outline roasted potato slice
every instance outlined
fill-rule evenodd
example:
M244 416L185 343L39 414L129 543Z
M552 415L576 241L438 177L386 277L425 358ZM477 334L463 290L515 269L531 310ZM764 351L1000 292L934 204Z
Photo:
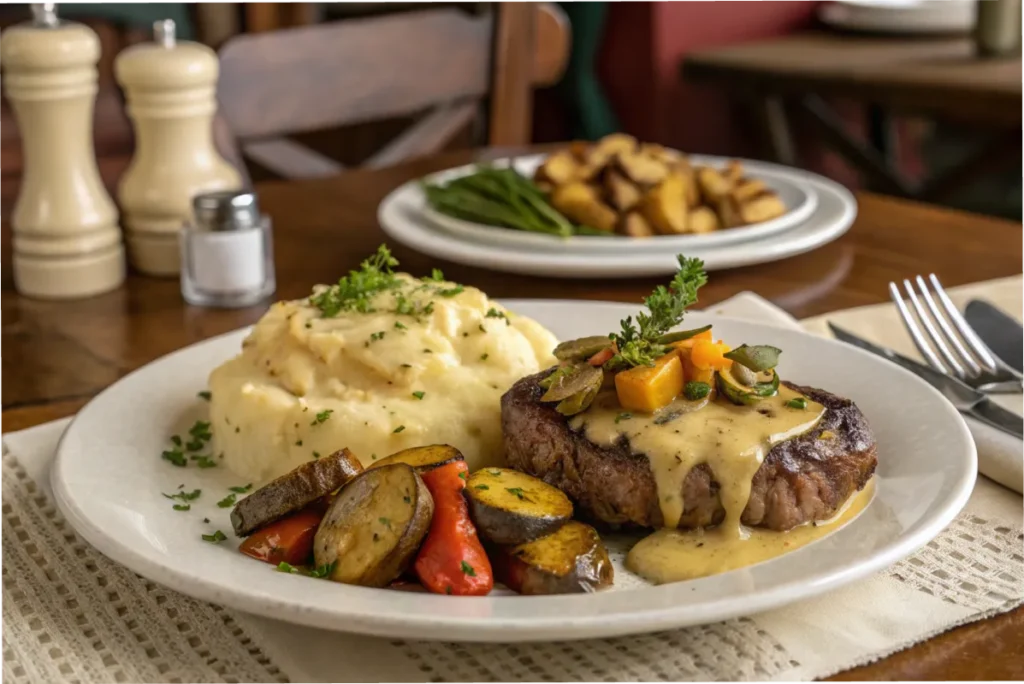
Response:
M611 585L614 579L614 570L605 547L595 530L588 525L575 521L570 521L551 534L530 542L511 547L501 547L494 555L493 566L498 580L518 593L526 595L545 595L589 592Z
M650 224L644 216L637 211L631 211L621 216L618 232L624 235L638 238L654 236L654 231Z
M620 152L615 158L613 164L625 177L642 186L649 187L657 184L663 181L669 173L669 167L663 162L655 158L638 153Z
M695 171L690 165L688 161L684 160L675 167L675 171L679 173L683 181L684 195L688 209L694 209L701 205L701 194L698 185Z
M633 152L637 149L637 141L633 136L617 133L606 136L598 141L587 151L585 161L587 166L599 170L611 161L617 154Z
M569 142L568 150L578 162L585 163L587 155L592 146L591 142L579 140Z
M742 221L746 224L758 223L778 217L786 213L786 207L777 195L770 193L766 193L740 204L740 214Z
M639 201L642 194L639 188L614 168L607 168L604 174L603 181L605 192L610 204L619 211L627 211L633 208Z
M727 195L732 188L734 182L715 169L710 167L700 167L696 173L697 183L702 197L708 204L713 204L719 201Z
M563 150L551 154L537 170L534 177L535 182L549 183L555 186L565 185L576 180L580 173L580 165L569 150Z
M382 467L369 469L349 483L338 495L321 522L314 539L314 558L317 567L331 566L329 579L342 583L373 587L384 587L400 576L414 560L417 550L428 532L433 514L433 500L421 478L411 466L400 462Z
M459 450L449 445L429 445L431 446L413 447L400 451L372 464L369 468L377 468L398 463L403 463L412 467L421 474L452 462L464 460L463 456Z
M770 191L766 184L762 181L754 179L740 179L735 185L730 193L738 202L742 204L763 194L770 193Z
M500 468L484 468L471 474L464 491L472 518L480 533L486 540L498 544L519 544L550 534L571 519L573 511L572 503L563 492L539 479L515 470Z
M688 225L691 232L696 233L709 233L722 228L718 216L712 208L707 206L700 206L690 212Z
M677 151L670 149L658 144L650 143L642 143L639 148L639 153L643 155L661 162L669 167L673 167L686 160L683 154Z
M729 194L712 203L719 218L722 228L731 228L740 226L744 224L739 203Z
M572 221L601 230L610 232L614 230L617 219L617 213L602 201L596 189L592 186L579 182L574 182L569 184L555 188L552 192L550 199L552 206Z
M662 234L681 234L687 232L687 211L686 200L684 196L684 182L682 176L678 171L668 174L664 181L646 193L639 204L640 211L655 230Z
M739 182L743 177L744 171L741 163L737 160L730 160L726 165L722 172L722 176L730 183L735 184Z
M230 518L235 534L239 536L246 536L260 528L306 506L340 488L363 470L358 459L347 449L342 449L326 457L305 463L265 485L237 503L231 513Z

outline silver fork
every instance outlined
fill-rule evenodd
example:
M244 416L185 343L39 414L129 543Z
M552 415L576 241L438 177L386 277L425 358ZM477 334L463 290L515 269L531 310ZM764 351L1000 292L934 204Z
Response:
M903 321L917 348L931 366L940 372L953 376L980 391L990 393L1023 393L1022 375L999 360L981 340L954 305L933 273L928 278L932 290L921 275L915 277L917 291L909 279L903 279L903 285L910 303L909 309L896 283L889 282L889 291ZM931 289L939 300L937 305ZM910 312L911 307L917 318ZM928 336L922 333L921 326Z

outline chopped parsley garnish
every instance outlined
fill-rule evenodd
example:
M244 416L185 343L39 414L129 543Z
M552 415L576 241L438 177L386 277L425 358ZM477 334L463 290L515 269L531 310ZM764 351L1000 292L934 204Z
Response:
M217 467L217 462L207 455L193 455L189 458L196 463L197 467L201 468L201 469Z
M174 494L161 493L164 497L172 500L177 500L183 502L195 501L201 494L201 489L195 489L194 491L188 492L181 491Z
M433 352L432 350L428 348L424 348L422 351L424 352L422 353L432 354Z
M416 391L412 392L412 396L413 396L419 400L423 399L425 395L425 391Z
M624 412L617 415L614 421L617 424L623 420L627 420L632 418L632 414L628 412Z
M465 481L466 481L468 476L466 472L464 471L460 471L458 475L459 478Z
M250 483L243 486L235 486L229 487L229 490L236 493L248 493L252 488L254 484Z
M164 450L161 455L161 458L170 462L177 467L187 467L187 460L186 458L180 449Z
M444 282L444 276L443 272L439 269L433 268L430 276L424 278L424 280L429 280L435 282Z
M786 404L787 407L795 409L804 410L806 409L808 404L806 398L802 397L798 397L788 401Z
M487 353L485 353L481 355L480 359L481 361L485 361L489 358L489 354Z
M522 488L515 487L517 488L506 488L506 491L516 496L519 500L524 500L525 498Z
M463 573L471 577L475 577L476 575L475 568L464 560L462 560L460 566Z
M476 489L479 490L489 490L489 486L485 484L480 484L473 487Z
M385 526L389 529L391 529L391 522L389 518L385 517L379 517L378 520L379 523Z
M484 324L479 324L478 327L480 331L480 332L485 333L487 332L486 328L482 325Z
M227 496L223 499L217 502L217 506L221 508L228 508L234 505L236 500L237 495L233 493Z
M321 455L320 454L318 451L314 451L313 450L312 455L314 459L319 459Z
M334 285L312 295L309 300L312 305L318 308L324 317L333 317L344 311L354 311L366 313L374 310L371 304L373 298L378 294L387 290L397 288L401 281L394 275L392 268L398 265L398 261L392 256L386 245L380 245L375 254L362 262L358 270L353 270Z
M370 335L370 342L374 342L383 339L385 335L385 331L378 331Z
M210 431L211 423L204 421L199 421L197 420L189 430L189 434L195 439L203 441L208 441L213 437Z
M461 285L457 285L451 288L443 289L438 290L437 292L440 296L448 298L456 296L464 291L464 287Z
M203 534L201 538L205 541L213 543L218 543L227 539L226 535L220 530L216 530L213 534Z
M300 439L295 442L296 447L297 446L302 446L303 444L303 440Z
M411 504L411 497L407 495L406 494L403 498L404 503Z
M177 447L181 447L183 443L181 437L177 435L173 435L171 438L171 442Z
M321 411L316 414L314 420L309 424L314 426L321 424L328 420L334 411L331 409L326 409L323 411Z
M337 561L327 564L318 566L309 571L309 576L316 578L327 578L333 571Z
M211 391L201 391L197 393L197 397L198 397L206 401L210 401L212 397Z
M653 366L656 359L666 353L667 347L657 339L682 321L686 309L698 301L697 292L708 280L703 267L703 261L697 258L686 258L679 254L678 259L680 267L669 287L659 286L643 301L648 311L638 313L634 324L632 315L621 321L621 331L610 335L618 351L608 363L610 367L622 369L639 366Z
M394 321L394 326L396 329L405 330L407 329L407 326L406 326L399 321Z
M404 425L400 425L393 430L393 433L396 434L401 432L405 430L405 426Z
M203 522L203 523L208 524L210 523L210 519L204 517Z
M504 319L507 325L510 325L510 321L505 313L500 311L493 307L490 307L486 313L486 318L493 318Z
M190 504L175 504L171 507L176 511L189 511L191 507Z
M277 571L282 572L293 574L300 574L300 569L282 560L277 567Z

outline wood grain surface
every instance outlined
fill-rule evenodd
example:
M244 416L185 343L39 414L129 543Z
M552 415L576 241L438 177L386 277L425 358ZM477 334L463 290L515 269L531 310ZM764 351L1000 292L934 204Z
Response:
M730 88L743 88L758 92L851 97L906 112L936 114L944 118L1002 126L1021 126L1022 69L1021 56L999 59L976 58L974 43L970 38L941 38L860 36L821 31L797 34L694 52L687 56L683 69L687 77Z
M17 430L75 413L88 399L130 371L178 348L257 321L267 304L240 310L214 310L184 305L177 281L130 276L124 288L95 298L71 302L49 302L22 298L11 289L9 240L4 242L2 305L3 431ZM949 286L1021 273L1022 233L1020 224L860 193L858 220L843 238L811 253L770 264L712 273L709 285L702 290L701 306L708 306L746 289L757 292L798 317L885 301L888 280L934 271ZM353 171L331 179L258 185L261 204L274 220L278 299L308 295L313 284L335 281L386 240L376 221L377 203L398 184L435 170L498 154L493 150L483 153L461 152L376 171ZM1024 677L1024 610L1020 610L962 627L873 664L841 674L838 679L1012 679ZM431 259L392 243L403 269L420 276L439 266L450 279L481 288L494 297L547 297L639 302L661 279L559 280L508 275Z

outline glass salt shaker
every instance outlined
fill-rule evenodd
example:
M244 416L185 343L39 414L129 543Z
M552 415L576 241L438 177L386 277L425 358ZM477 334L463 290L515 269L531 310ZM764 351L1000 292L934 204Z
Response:
M193 222L185 225L180 233L181 259L181 289L184 299L191 305L225 308L246 307L257 303L273 294L276 288L273 255L271 218L260 213L256 195L247 191L222 191L196 195L193 199Z

